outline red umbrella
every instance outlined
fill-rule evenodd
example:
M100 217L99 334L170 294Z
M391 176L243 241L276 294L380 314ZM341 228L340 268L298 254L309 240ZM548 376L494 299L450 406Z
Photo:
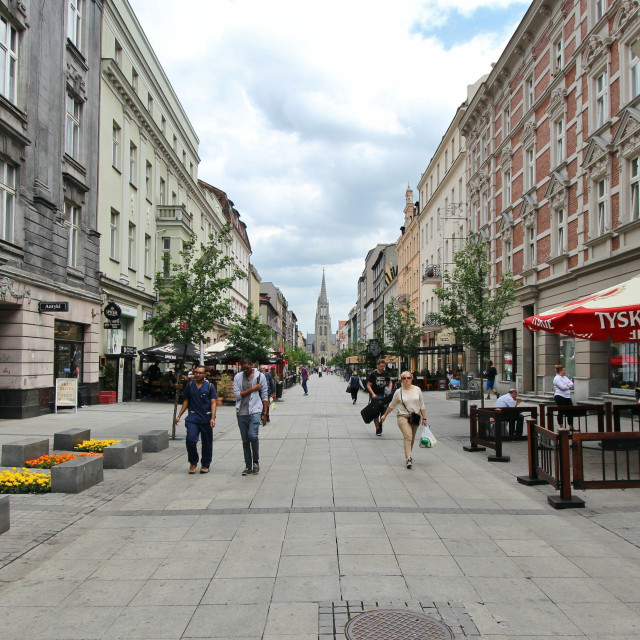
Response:
M632 279L548 311L525 319L524 324L528 329L535 332L540 330L589 340L604 341L610 339L615 342L640 342L640 273Z

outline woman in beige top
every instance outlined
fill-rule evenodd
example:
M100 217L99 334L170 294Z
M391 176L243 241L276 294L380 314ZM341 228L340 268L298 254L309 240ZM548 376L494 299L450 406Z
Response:
M409 423L408 418L412 411L422 416L421 424L426 424L426 412L422 392L420 388L412 384L412 374L407 371L401 372L401 388L397 389L386 411L381 417L381 424L385 420L389 413L398 405L397 418L397 423L403 435L404 441L404 448L406 460L406 469L412 469L412 451L417 430L419 425L413 425Z

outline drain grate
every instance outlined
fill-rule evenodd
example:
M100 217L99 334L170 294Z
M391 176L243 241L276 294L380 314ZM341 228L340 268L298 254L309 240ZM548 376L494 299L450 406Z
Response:
M443 623L423 614L407 610L374 610L357 615L348 622L345 628L345 635L348 640L387 640L391 637L395 640L453 640L454 636L450 628Z

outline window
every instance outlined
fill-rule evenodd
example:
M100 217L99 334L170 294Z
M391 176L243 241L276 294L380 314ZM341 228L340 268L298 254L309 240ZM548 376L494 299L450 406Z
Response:
M503 272L512 272L512 244L511 240L506 240L504 243L503 266Z
M488 222L488 194L486 190L482 192L481 201L482 205L481 212L481 224L483 225Z
M68 20L67 37L79 50L81 47L82 8L83 0L68 0Z
M530 76L528 76L525 82L525 109L527 110L531 109L534 103L534 77L532 73Z
M504 171L503 188L503 208L509 207L512 203L512 191L511 170Z
M602 236L606 232L607 222L607 189L606 180L602 179L597 182L596 187L597 198L596 221L596 236Z
M152 166L150 162L146 160L145 171L145 197L149 200L151 200L152 188Z
M14 238L14 216L15 194L15 186L16 174L15 167L3 161L0 161L0 222L1 226L0 231L0 239L9 242L13 242Z
M595 18L598 22L604 15L606 11L606 0L595 0Z
M524 179L525 188L528 190L532 189L536 185L535 176L535 152L533 146L525 151L525 155L524 172L525 172Z
M482 159L484 162L488 157L488 141L487 136L485 133L482 137L481 141Z
M7 22L4 18L0 18L0 94L11 102L15 104L17 99L18 46L18 35L16 29Z
M177 152L177 136L175 135L173 135L173 142L172 144L174 152L178 153Z
M132 141L130 144L129 167L129 180L131 184L135 186L137 183L137 147Z
M608 117L607 80L607 74L606 71L598 75L595 80L595 128L599 128L606 123Z
M68 229L68 244L67 246L68 266L72 267L76 267L78 263L78 238L79 216L79 208L65 200L64 206L65 214L65 222Z
M164 277L169 279L170 275L170 267L169 260L165 260L165 255L170 257L171 245L171 239L166 237L162 239L163 260L164 268Z
M116 64L120 67L122 66L122 48L120 44L117 40L115 40L114 53L114 59Z
M110 250L109 255L111 259L116 260L118 259L118 234L119 218L119 214L116 210L111 210L110 225Z
M166 134L166 120L164 116L162 116L161 119L161 130L163 134Z
M81 113L81 104L71 96L67 95L66 131L65 146L65 152L70 156L77 159L79 155L80 141Z
M132 223L129 223L128 236L128 268L134 270L135 270L136 252L136 225Z
M502 331L502 381L515 381L516 377L516 361L517 331L513 329Z
M556 236L556 255L563 255L567 252L566 237L566 218L564 209L559 209L555 211L557 235Z
M183 161L183 165L186 169L187 160L187 156L186 151L183 150L182 157Z
M631 221L640 220L640 157L635 157L630 162L630 191L631 195L630 218Z
M139 77L137 71L134 69L132 69L132 79L131 86L135 93L139 93L138 92Z
M631 48L631 46L637 46L639 40L636 40L629 48L629 98L630 100L640 95L640 60Z
M553 46L552 74L558 74L563 68L563 45L562 38L557 39Z
M536 251L535 230L533 226L527 227L527 247L526 252L527 264L528 268L534 268L536 264L536 258L535 260Z
M554 126L555 156L555 164L558 165L566 159L566 138L564 121L564 117L563 117L555 121Z
M510 135L511 130L510 129L511 122L510 117L510 108L508 105L503 112L503 139Z
M166 184L164 179L160 178L159 188L160 194L159 192L160 200L160 205L165 205L166 203Z
M151 275L151 236L145 233L144 246L144 272L145 276L150 277Z
M149 95L148 93L147 104L147 108L148 112L152 117L153 115L153 102L154 104L153 98L150 93Z
M115 121L113 122L112 137L112 166L117 169L121 168L120 167L120 151L121 129L119 125Z

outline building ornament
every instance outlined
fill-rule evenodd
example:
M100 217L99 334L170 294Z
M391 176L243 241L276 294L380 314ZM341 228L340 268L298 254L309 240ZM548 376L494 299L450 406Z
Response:
M584 55L585 56L583 65L588 71L602 58L606 55L612 43L612 39L609 37L603 37L594 33L589 40Z
M31 290L26 288L20 291L17 290L12 287L14 281L5 275L0 281L0 301L7 301L7 294L16 299L17 300L21 300L27 297L30 304L31 301Z
M522 220L525 228L534 228L535 226L536 218L535 209L528 209L525 214Z
M618 36L624 32L632 20L635 22L638 16L637 15L640 8L640 0L624 0L617 14L614 24L614 33Z
M620 150L621 155L626 159L630 159L638 154L640 150L640 110L630 107L625 110L621 118L619 127L613 142L614 147ZM621 169L623 165L619 162L619 168Z
M563 111L565 107L565 103L567 95L567 91L565 87L558 87L551 92L550 101L548 112L551 115Z
M537 128L537 125L535 121L530 121L524 124L523 131L523 145L528 146L530 142L532 142L535 136L535 132Z
M504 147L501 153L500 162L503 169L507 168L511 165L513 153L514 153L511 147Z
M75 96L85 101L86 99L86 84L82 75L74 68L72 64L67 63L66 82L67 86Z
M528 215L534 214L537 209L538 205L537 201L535 200L533 196L529 194L525 194L522 199L522 203L519 216L522 220Z

